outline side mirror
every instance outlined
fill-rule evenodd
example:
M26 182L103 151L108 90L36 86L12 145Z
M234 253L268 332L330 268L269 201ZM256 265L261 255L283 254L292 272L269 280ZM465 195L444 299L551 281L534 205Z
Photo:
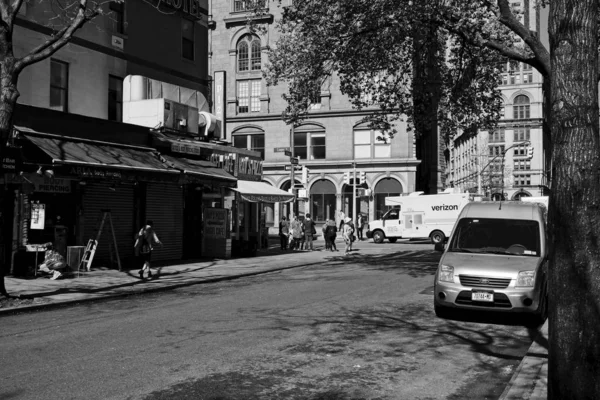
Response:
M434 244L434 249L439 252L443 252L445 249L445 243L441 242Z

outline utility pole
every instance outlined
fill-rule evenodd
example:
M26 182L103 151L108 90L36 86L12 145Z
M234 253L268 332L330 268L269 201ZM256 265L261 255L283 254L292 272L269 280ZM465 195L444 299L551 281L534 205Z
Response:
M295 165L290 162L290 187L294 196L292 203L292 216L297 216L297 191L295 187ZM294 134L295 130L294 129L295 125L292 123L290 130L290 149L291 155L290 160L295 157L294 148Z
M357 220L356 203L356 162L353 162L353 181L352 186L353 190L352 199L352 210L353 210L352 214L353 221L352 219L353 224L355 224Z

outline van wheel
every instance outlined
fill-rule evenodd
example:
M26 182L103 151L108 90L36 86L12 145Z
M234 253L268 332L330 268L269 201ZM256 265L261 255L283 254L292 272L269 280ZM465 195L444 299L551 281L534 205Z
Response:
M376 243L381 243L383 242L385 237L382 231L378 230L373 233L373 241Z
M541 325L545 322L547 318L548 306L547 297L546 295L542 295L540 299L540 304L537 311L535 313L535 318L534 320L536 325Z
M398 238L388 238L389 242L392 243L396 243Z
M443 243L445 240L445 236L443 232L438 230L435 231L430 234L430 236L431 242L434 244L439 243Z

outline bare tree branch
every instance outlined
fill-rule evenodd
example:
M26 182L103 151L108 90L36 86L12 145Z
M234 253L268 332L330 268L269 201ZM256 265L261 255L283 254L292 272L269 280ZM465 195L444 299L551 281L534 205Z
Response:
M87 22L91 20L101 13L100 5L96 5L92 8L88 10L87 6L88 0L79 0L77 15L72 19L69 25L59 31L51 37L43 44L39 46L24 57L18 59L15 63L13 74L18 75L25 67L40 61L50 56L63 47L70 41L76 31L80 28Z

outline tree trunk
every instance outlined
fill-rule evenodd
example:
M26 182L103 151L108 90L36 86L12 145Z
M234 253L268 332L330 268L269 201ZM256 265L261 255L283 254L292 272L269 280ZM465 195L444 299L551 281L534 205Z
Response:
M552 170L552 193L549 209L553 237L551 242L549 274L549 348L548 399L600 399L600 159L600 149L598 111L598 58L597 25L598 5L596 0L553 0L550 4L550 20L549 24L551 55L552 141L553 147Z
M0 157L4 157L6 144L11 132L13 124L13 115L19 94L17 87L17 77L14 73L14 58L10 57L3 60L0 64ZM6 256L0 260L0 294L6 297L9 296L5 286L5 277L8 267L5 262ZM7 191L3 191L0 196L5 196Z

